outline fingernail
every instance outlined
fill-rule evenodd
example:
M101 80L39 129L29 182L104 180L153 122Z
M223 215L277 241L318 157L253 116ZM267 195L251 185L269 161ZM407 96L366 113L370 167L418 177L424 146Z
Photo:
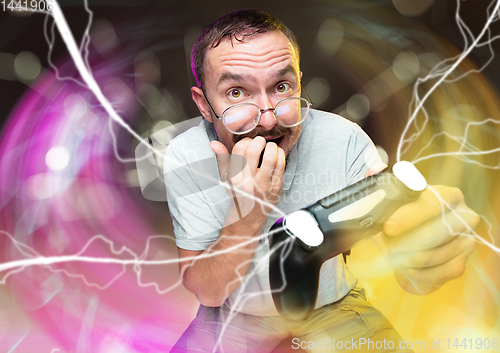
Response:
M400 223L395 220L390 220L384 223L384 232L388 235L396 235L400 227Z

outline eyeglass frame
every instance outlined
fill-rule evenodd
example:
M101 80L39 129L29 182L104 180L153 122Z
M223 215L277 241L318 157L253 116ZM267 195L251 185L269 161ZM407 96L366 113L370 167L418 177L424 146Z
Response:
M257 122L252 129L242 132L234 132L229 128L227 126L223 120L224 126L233 134L239 135L247 133L255 129L258 126L263 112L272 111L276 122L280 125L284 127L292 127L297 126L303 122L305 118L299 122L293 125L286 126L280 123L275 113L275 108L261 109L257 104L244 102L235 104L228 107L222 112L221 116L218 116L214 109L210 103L206 95L202 86L200 86L205 99L217 119L223 119L224 115L228 110L238 106L247 105L252 105L256 106L259 111L259 116ZM313 106L313 104L301 82L301 91L305 91L304 92L307 98L299 97L289 97L281 100L275 104L275 107L281 103L291 99L305 99L309 104L308 108L311 109Z

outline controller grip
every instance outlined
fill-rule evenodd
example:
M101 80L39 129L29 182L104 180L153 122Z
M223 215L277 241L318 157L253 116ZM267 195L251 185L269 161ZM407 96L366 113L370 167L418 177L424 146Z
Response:
M278 311L283 318L288 321L300 322L309 318L315 309L319 284L319 275L322 262L320 258L313 253L304 249L298 244L299 240L296 238L291 238L280 225L278 221L271 229L270 245L272 250L270 257L269 277L273 300Z
M394 211L406 203L416 199L426 187L426 180L411 163L402 161L393 166L394 174L381 173L368 177L332 194L301 210L290 213L275 223L270 231L270 245L271 251L269 267L269 276L273 299L278 312L286 321L303 321L310 317L315 308L318 294L320 268L325 261L350 249L357 243L374 235L382 230L383 224Z

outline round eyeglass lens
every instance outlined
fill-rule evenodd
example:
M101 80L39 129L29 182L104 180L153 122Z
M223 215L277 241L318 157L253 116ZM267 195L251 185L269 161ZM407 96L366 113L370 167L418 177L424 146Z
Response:
M228 108L223 114L224 123L228 129L234 133L245 133L252 130L257 125L260 113L259 109L256 105L252 104L242 104Z
M280 102L276 105L275 110L275 115L277 119L279 124L286 127L291 127L295 126L299 124L305 119L309 112L310 107L310 103L306 99L297 97L291 97Z

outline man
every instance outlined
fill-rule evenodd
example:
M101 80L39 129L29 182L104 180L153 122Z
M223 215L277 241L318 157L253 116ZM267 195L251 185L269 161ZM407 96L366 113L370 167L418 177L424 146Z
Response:
M367 302L362 289L355 288L356 280L345 266L341 255L322 265L316 310L311 318L302 323L285 322L276 312L269 289L268 266L269 247L265 233L274 222L284 214L301 208L383 168L372 143L359 127L338 116L310 109L307 99L301 97L301 73L299 65L299 49L293 33L274 17L256 10L243 10L223 16L206 29L192 49L192 68L199 87L192 87L192 97L205 120L170 143L165 156L166 185L179 254L181 278L185 287L196 295L202 305L196 317L171 352L212 351L237 352L269 352L290 334L298 339L296 348L317 351L340 347L334 342L341 342L344 350L370 350L355 344L361 338L395 343L386 351L406 351L397 347L401 338L387 320ZM407 291L420 294L428 293L463 273L467 257L474 250L474 240L458 236L477 226L478 216L466 206L460 190L436 186L441 198L451 206L443 215L441 204L430 190L425 191L418 200L399 208L387 221L381 236L398 281ZM217 159L205 169L193 168L179 172L179 166L193 166L213 157ZM217 187L205 188L203 179L218 178L223 182ZM303 341L324 342L324 347L300 345Z

